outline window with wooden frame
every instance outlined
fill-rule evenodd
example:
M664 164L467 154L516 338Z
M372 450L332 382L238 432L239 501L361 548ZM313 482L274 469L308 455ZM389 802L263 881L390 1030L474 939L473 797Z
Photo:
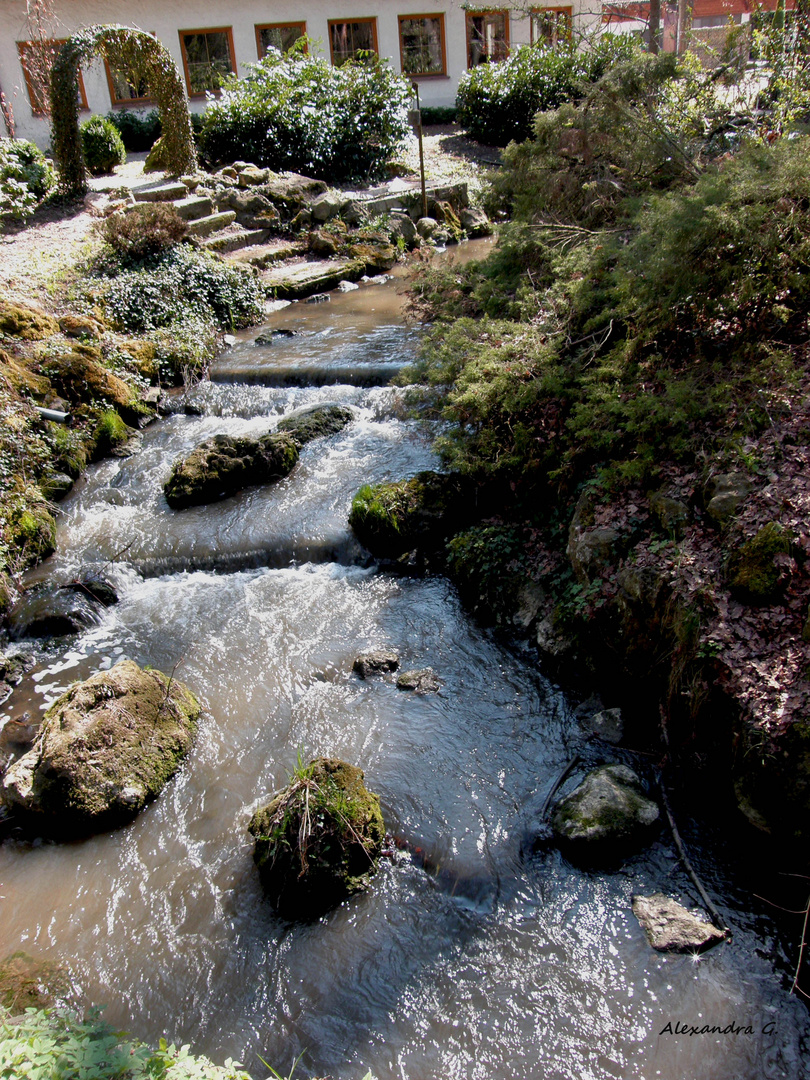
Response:
M17 42L17 46L23 73L33 114L37 116L46 116L50 114L50 104L48 98L48 90L52 65L66 39L46 39L31 41ZM78 76L78 102L80 110L88 110L88 105L82 75L80 70Z
M263 59L269 48L274 48L282 53L286 53L299 40L306 35L306 22L295 22L291 23L278 23L255 25L258 58Z
M533 44L540 43L553 47L570 42L572 35L572 7L549 7L531 10L531 40Z
M351 21L333 20L328 21L331 61L334 66L339 66L349 60L356 59L360 52L378 53L376 17L355 19Z
M109 63L105 57L104 64L112 106L124 106L131 105L135 106L150 105L154 103L154 99L151 95L145 79L140 73L134 70L130 71L111 67ZM156 37L155 32L150 32L151 36Z
M441 76L446 74L446 55L444 21L444 14L435 15L411 15L399 16L399 35L402 73L411 76Z
M493 10L489 11L466 11L466 22L468 67L473 68L479 64L507 59L509 49L508 13L504 10Z
M190 97L201 97L207 92L215 92L219 90L224 79L236 71L236 67L231 27L179 31L180 42L187 88Z

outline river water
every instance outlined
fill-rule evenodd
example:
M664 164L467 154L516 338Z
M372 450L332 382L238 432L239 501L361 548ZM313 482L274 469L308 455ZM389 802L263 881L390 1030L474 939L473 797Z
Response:
M653 953L630 910L631 895L662 890L691 906L698 901L666 834L613 872L584 872L532 841L545 795L581 744L569 705L528 654L506 646L469 620L447 580L398 578L378 571L353 540L345 523L351 498L361 483L409 475L433 464L429 430L405 416L399 392L381 385L417 348L418 332L404 324L398 283L393 281L335 295L329 304L292 304L240 338L189 397L198 415L174 414L147 429L140 455L97 465L63 504L58 554L45 569L58 577L88 563L109 563L122 600L79 637L36 647L36 667L0 710L0 719L42 710L72 681L125 657L175 673L202 699L204 716L192 756L156 802L127 828L68 845L9 842L0 847L0 956L18 949L66 963L88 1000L107 1003L106 1019L150 1041L164 1036L221 1060L231 1055L263 1077L260 1055L284 1073L302 1052L298 1076L393 1080L545 1080L802 1078L807 1074L808 1011L784 990L790 946L715 854L694 847L702 874L735 931L733 940L698 959ZM360 765L381 799L387 827L424 854L385 860L370 889L312 925L294 927L277 919L261 896L246 828L252 809L284 783L298 756L334 755ZM216 432L264 433L291 409L318 401L340 401L356 409L356 420L338 436L308 444L289 478L209 507L172 513L160 492L173 460ZM443 683L438 695L414 696L381 679L362 682L350 672L355 655L379 645L397 649L403 668L432 666ZM673 1033L677 1024L738 1024L739 1034L691 1036ZM272 328L297 332L255 345Z

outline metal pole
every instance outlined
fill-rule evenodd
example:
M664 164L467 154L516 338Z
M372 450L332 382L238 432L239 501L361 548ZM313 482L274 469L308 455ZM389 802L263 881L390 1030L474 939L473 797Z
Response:
M424 158L423 135L418 84L414 82L412 85L415 93L418 117L417 128L417 133L419 146L420 168L422 203L422 217L428 217Z

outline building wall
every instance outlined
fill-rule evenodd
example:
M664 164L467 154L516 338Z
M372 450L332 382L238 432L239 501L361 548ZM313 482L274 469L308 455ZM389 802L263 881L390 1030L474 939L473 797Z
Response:
M455 101L459 78L467 66L466 15L458 0L319 0L239 0L231 5L219 0L143 0L126 6L118 0L53 0L58 20L53 37L64 38L77 29L93 24L122 23L155 33L172 55L183 74L179 31L231 27L237 72L244 75L245 65L258 60L255 28L258 24L306 21L306 31L322 54L329 58L328 19L355 19L376 16L379 54L389 59L397 72L401 70L398 16L444 14L447 75L418 78L422 105L451 106ZM33 114L16 44L32 37L27 24L23 0L0 0L0 84L13 109L18 137L30 139L47 148L50 136L48 121ZM89 110L86 115L109 112L112 106L104 65L98 60L82 72ZM511 45L530 42L531 27L526 11L512 11L509 17L509 40ZM600 21L601 14L591 15L591 0L570 0L577 25ZM205 99L193 99L190 107L199 113L205 106ZM537 7L556 6L551 0L538 0Z

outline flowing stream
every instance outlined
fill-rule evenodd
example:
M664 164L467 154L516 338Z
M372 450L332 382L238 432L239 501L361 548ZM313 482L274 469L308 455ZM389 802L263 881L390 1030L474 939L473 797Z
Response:
M333 296L330 304L292 304L240 338L215 366L213 381L190 392L196 415L176 414L147 428L140 455L98 464L63 504L58 554L45 569L57 577L85 564L109 562L122 599L79 637L36 646L37 665L0 710L0 720L45 708L69 683L126 657L173 672L199 695L205 711L193 754L159 799L128 827L73 844L6 842L0 849L0 956L16 950L66 962L89 1001L107 1002L106 1019L150 1041L165 1036L221 1061L231 1055L262 1077L260 1055L284 1073L303 1051L298 1074L359 1080L369 1068L377 1080L545 1080L802 1078L807 1074L808 1011L784 989L791 962L775 927L722 863L690 835L702 874L735 929L734 939L699 959L653 953L630 910L631 894L664 891L692 906L698 900L666 834L614 872L586 872L531 842L547 792L582 742L567 702L530 655L507 647L469 620L447 580L398 578L377 571L351 537L346 521L352 495L363 482L399 478L434 465L428 429L405 417L400 392L383 384L414 355L419 333L405 324L396 280ZM284 783L299 754L337 756L360 765L381 799L387 827L423 853L384 862L370 889L312 925L292 926L277 919L261 895L246 828L252 808ZM357 420L331 439L309 443L289 478L207 507L172 513L161 496L172 461L215 432L265 432L293 407L334 400L354 406ZM436 695L404 694L385 678L361 682L351 671L354 656L379 645L397 649L403 668L432 666L443 683ZM736 1024L752 1033L692 1036L661 1031L668 1025Z

